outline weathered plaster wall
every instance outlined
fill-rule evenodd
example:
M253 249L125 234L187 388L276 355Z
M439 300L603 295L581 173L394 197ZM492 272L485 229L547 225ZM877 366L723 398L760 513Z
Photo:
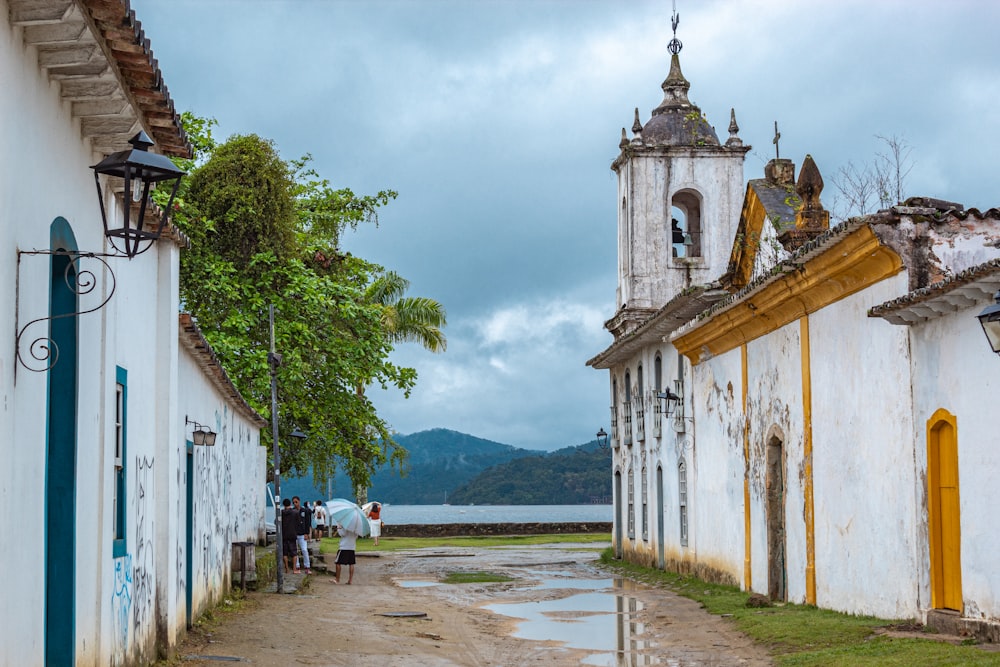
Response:
M647 308L660 306L686 286L710 282L726 269L742 202L743 154L694 155L693 149L690 156L671 154L671 161L665 156L636 155L620 167L618 191L619 225L619 266L618 307ZM670 231L670 199L678 190L696 190L701 196L701 256L696 258L672 258ZM684 153L690 149L677 149Z
M1000 538L996 530L996 508L1000 506L1000 460L997 456L996 398L1000 390L1000 358L990 351L976 316L988 304L984 302L909 328L913 361L913 402L915 418L911 437L916 444L917 477L914 490L916 507L921 516L917 554L923 565L919 571L920 600L923 606L929 606L930 596L927 512L927 422L936 410L943 408L955 415L958 435L961 539L962 589L966 617L1000 620L1000 601L996 598L1000 587Z
M182 424L184 416L208 426L218 434L215 447L192 446L194 478L185 482L193 485L193 508L192 581L185 581L177 590L178 609L187 609L181 589L191 588L193 618L217 601L231 581L230 562L232 543L239 541L258 542L263 535L266 450L260 444L259 429L245 417L233 411L215 387L208 382L185 348L180 355L178 379L185 390L180 395L179 418ZM185 531L181 528L175 551L180 554L185 551ZM193 427L187 426L178 443L190 438ZM184 562L179 555L175 567L181 577ZM180 480L185 477L183 467L176 471ZM179 464L186 466L186 448ZM183 623L183 614L179 614L177 621ZM180 517L182 528L186 518ZM182 493L186 493L186 486L182 485Z
M769 565L767 495L767 468L768 444L772 439L781 441L783 461L781 467L784 484L785 569L788 600L798 602L805 602L805 548L803 436L802 373L799 321L795 321L747 345L748 383L748 425L750 458L749 481L751 509L751 557L752 587L754 591L767 594L769 582Z
M822 607L890 618L916 617L921 605L916 578L924 560L916 550L917 522L913 507L913 490L916 484L908 337L906 330L866 316L867 308L905 293L907 276L902 273L810 315L812 363L817 603Z
M690 533L689 558L697 558L701 568L718 573L712 578L739 585L743 579L743 558L745 543L743 485L744 474L742 388L740 350L723 355L692 368L693 385L691 389L693 400L687 415L693 419L686 435L685 456L688 460ZM671 535L671 541L676 542L676 533Z

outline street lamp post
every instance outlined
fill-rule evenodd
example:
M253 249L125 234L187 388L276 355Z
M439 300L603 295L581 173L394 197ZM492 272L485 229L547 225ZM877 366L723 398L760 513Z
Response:
M278 431L277 374L277 370L281 363L281 355L275 351L274 320L274 307L272 303L269 307L270 346L268 360L270 369L271 387L271 411L274 481L275 526L276 538L276 592L280 594L283 590L283 563L280 484L280 453Z

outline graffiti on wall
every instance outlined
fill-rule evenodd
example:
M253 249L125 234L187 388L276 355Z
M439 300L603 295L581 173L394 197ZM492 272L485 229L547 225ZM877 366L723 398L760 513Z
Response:
M136 538L133 562L133 594L132 598L133 620L136 630L150 623L154 600L155 571L154 528L153 514L155 497L153 467L153 458L137 457L136 466L135 518Z
M114 583L111 603L114 628L113 636L116 642L116 652L122 655L128 643L132 602L132 558L130 554L114 560Z

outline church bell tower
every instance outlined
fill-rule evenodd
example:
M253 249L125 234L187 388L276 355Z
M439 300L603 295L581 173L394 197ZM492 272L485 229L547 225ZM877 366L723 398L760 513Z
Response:
M623 127L619 154L611 166L618 178L618 265L617 314L608 325L616 339L634 328L685 288L710 282L726 271L744 196L743 163L750 146L743 146L733 110L727 140L723 145L701 110L687 99L690 84L681 72L679 55L682 45L676 36L678 17L675 11L672 21L674 36L667 47L672 56L668 76L662 83L663 99L643 125L636 107L631 140Z

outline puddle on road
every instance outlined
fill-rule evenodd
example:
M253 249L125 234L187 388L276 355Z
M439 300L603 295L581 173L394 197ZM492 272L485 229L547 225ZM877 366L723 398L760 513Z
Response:
M433 581L409 580L395 580L396 584L403 588L409 588L430 587L439 585L439 582Z
M513 636L522 639L560 642L563 647L592 652L581 664L597 666L624 667L655 665L659 662L644 652L653 645L640 638L644 631L644 625L636 620L636 614L643 609L642 603L622 591L623 583L621 579L568 579L547 579L527 589L533 590L561 588L589 590L590 592L573 594L560 599L517 603L498 603L483 606L489 611L521 620Z

